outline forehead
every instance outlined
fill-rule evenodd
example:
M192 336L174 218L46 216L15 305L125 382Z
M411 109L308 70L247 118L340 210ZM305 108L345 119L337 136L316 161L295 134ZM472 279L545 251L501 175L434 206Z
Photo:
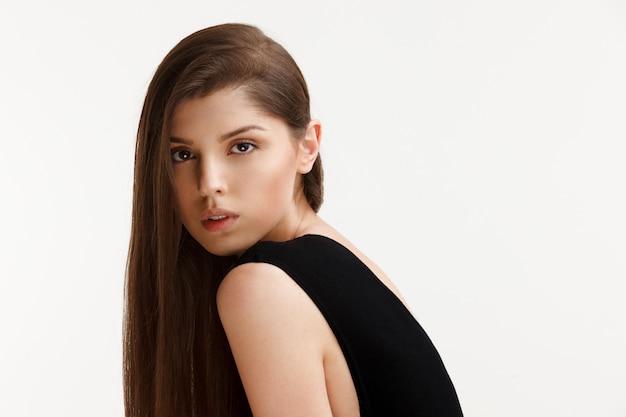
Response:
M205 96L184 101L175 107L170 124L170 136L179 138L190 139L216 135L222 136L230 132L239 130L246 126L256 126L263 130L283 130L288 129L287 124L277 117L269 115L263 111L259 107L242 88L225 88Z
M225 88L204 96L191 98L183 101L175 107L172 116L172 122L182 119L187 119L195 117L216 117L232 114L247 112L259 113L257 107L249 97L247 93L241 89L237 88Z

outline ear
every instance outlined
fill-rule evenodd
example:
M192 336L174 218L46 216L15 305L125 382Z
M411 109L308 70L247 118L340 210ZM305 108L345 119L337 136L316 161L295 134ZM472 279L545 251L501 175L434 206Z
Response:
M311 170L318 155L321 141L321 124L319 120L313 120L308 124L304 138L299 141L298 148L298 156L299 160L298 167L298 173L305 174Z

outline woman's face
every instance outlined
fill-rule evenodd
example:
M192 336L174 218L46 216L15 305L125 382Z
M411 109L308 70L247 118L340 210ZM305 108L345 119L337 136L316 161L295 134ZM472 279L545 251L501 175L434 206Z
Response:
M227 88L204 97L183 102L175 110L171 122L170 143L174 182L177 194L177 208L183 224L190 233L207 251L220 256L240 254L260 240L287 240L297 227L301 210L302 193L299 176L311 169L310 141L293 138L289 128L282 120L263 113L248 98L244 90ZM320 129L314 128L316 137ZM307 136L312 132L309 126Z

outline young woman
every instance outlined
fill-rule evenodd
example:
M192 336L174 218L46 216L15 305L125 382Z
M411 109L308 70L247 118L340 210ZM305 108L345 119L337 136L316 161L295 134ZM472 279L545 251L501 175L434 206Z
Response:
M439 355L384 272L316 214L322 202L322 169L319 154L321 124L310 118L308 88L295 62L281 46L250 25L228 24L201 30L182 40L161 62L148 89L137 137L132 231L127 276L125 323L125 403L127 416L250 416L260 417L301 416L462 416L457 396Z

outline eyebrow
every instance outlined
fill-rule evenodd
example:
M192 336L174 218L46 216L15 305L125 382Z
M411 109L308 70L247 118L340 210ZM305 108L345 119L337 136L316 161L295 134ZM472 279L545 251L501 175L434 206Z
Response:
M260 130L265 131L266 129L260 126L256 125L247 125L236 129L221 136L218 140L221 142L251 130ZM170 143L178 143L188 145L192 145L193 141L188 140L181 138L172 136L170 139Z

